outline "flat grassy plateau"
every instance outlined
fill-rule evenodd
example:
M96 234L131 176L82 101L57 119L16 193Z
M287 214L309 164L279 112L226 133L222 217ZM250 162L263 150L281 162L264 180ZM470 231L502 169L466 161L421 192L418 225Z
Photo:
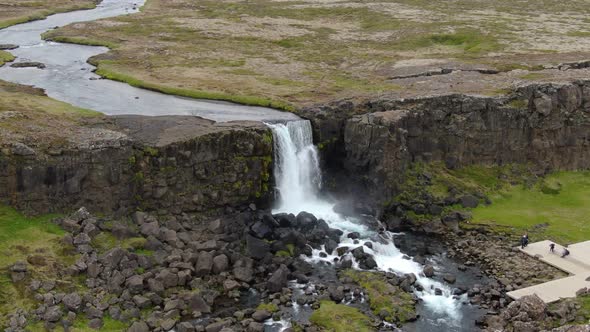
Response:
M85 23L78 23L49 32L45 37L52 40L111 47L111 53L91 59L99 68L97 72L105 77L164 92L200 98L223 99L287 109L304 105L352 97L374 96L392 91L418 88L399 85L390 81L392 69L407 66L425 66L451 62L476 65L488 65L501 70L539 68L539 63L531 64L532 55L544 57L542 63L563 61L559 54L579 54L580 59L587 56L590 48L590 8L584 0L561 2L463 0L457 1L389 0L371 1L274 1L266 0L234 1L148 0L141 13Z

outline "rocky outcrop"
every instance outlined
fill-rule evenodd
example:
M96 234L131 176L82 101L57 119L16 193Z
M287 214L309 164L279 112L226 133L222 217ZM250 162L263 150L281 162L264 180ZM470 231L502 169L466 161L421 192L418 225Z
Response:
M31 213L41 213L67 211L73 206L83 205L94 211L109 212L136 209L157 210L171 213L190 212L211 212L222 208L243 206L253 202L264 204L267 200L271 181L272 145L272 133L263 124L246 122L218 124L198 118L177 116L163 117L121 116L109 118L92 126L82 126L72 133L64 147L40 151L21 142L1 142L0 159L0 201Z
M413 162L444 161L447 167L452 168L475 163L499 165L510 163L524 163L533 165L540 172L559 169L584 169L590 167L590 146L589 142L590 118L590 81L561 85L534 85L517 90L510 99L456 95L401 101L382 100L372 103L366 114L352 116L346 121L343 132L345 155L344 164L350 174L361 174L365 187L376 197L390 197L396 194L406 168Z

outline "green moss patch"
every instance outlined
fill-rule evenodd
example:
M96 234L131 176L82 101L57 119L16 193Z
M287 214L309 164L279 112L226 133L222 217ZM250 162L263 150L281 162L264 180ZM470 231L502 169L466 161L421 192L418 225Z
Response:
M363 272L355 270L346 270L343 275L349 277L365 290L371 309L375 315L389 322L401 323L415 319L416 315L415 308L415 302L410 294L405 292L398 287L388 283L385 277L381 274L373 272Z
M373 331L370 324L370 318L355 308L335 303L331 301L322 301L318 310L314 311L310 318L310 322L328 331L337 332L364 332Z
M4 65L7 62L13 61L15 58L11 53L4 51L0 51L0 66Z
M118 247L132 251L149 256L153 253L150 251L144 250L144 246L148 240L142 237L135 237L123 239L118 239L109 232L102 232L93 239L91 243L93 247L97 249L101 254L113 248Z
M257 308L257 310L265 310L269 312L269 313L273 313L279 311L279 309L277 305L273 303L261 303Z

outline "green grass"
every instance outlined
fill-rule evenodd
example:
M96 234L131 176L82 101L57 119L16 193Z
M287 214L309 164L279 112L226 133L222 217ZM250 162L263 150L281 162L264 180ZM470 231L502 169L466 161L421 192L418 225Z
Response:
M344 305L338 304L331 301L321 301L320 307L318 310L314 311L310 318L310 322L328 331L337 332L365 332L372 331L369 318L358 310L358 309Z
M11 53L4 51L0 51L0 66L4 65L6 62L10 62L14 60L15 58Z
M54 257L61 254L58 239L66 233L50 221L58 215L47 215L29 218L21 214L14 209L0 204L0 326L6 323L7 314L11 312L16 308L32 308L33 304L32 300L28 298L24 295L25 290L24 285L18 284L13 284L8 275L8 266L20 260L26 261L26 257L31 253L40 251L44 255Z
M491 196L493 204L486 206L481 206L473 210L473 221L477 223L485 223L511 227L521 231L536 232L535 236L540 240L547 238L562 244L572 243L581 241L590 240L590 171L580 171L578 172L559 172L548 176L531 188L526 188L522 186L515 186ZM546 227L536 226L547 223Z
M42 39L62 43L67 43L84 45L91 46L100 46L107 47L111 49L115 49L120 46L116 43L100 40L92 39L84 37L57 36L54 36L54 31L48 31L41 35Z
M240 104L246 105L268 107L281 110L295 112L295 107L284 102L274 101L261 97L236 95L220 92L199 91L166 86L150 82L146 82L125 74L120 73L108 67L110 61L100 61L96 73L105 78L126 83L132 86L167 94L199 99L219 100L233 102Z
M265 310L269 312L269 313L273 313L279 311L279 309L277 305L273 303L262 303L255 309L260 310Z
M383 312L387 312L387 316L381 318L389 322L403 323L415 317L415 304L411 294L405 292L398 287L392 285L387 282L384 276L378 273L370 272L364 272L353 270L348 270L343 273L352 279L366 291L371 309L376 316L380 316Z
M65 233L60 227L52 223L51 220L59 215L52 214L29 218L10 207L0 205L0 251L4 253L0 257L0 268L5 267L17 260L23 258L21 255L15 254L11 248L16 245L35 246L39 245L43 246L49 241L64 235Z
M119 240L109 232L102 232L95 237L92 241L92 246L94 247L101 253L105 252L113 248L118 247L143 254L149 256L154 253L143 248L147 240L142 237L135 237L123 239Z

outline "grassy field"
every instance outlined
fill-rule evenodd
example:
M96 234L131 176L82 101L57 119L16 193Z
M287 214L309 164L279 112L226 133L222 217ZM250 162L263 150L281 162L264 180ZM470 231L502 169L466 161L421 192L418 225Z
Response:
M443 1L402 0L356 1L322 1L318 0L288 1L254 0L248 1L178 0L174 1L148 0L141 13L85 23L78 23L49 32L45 38L94 45L104 45L114 49L109 54L93 59L102 75L139 86L175 94L274 106L282 108L348 97L372 96L409 88L390 82L392 71L407 66L426 66L452 62L474 65L487 64L502 70L538 67L538 63L531 64L531 54L543 57L543 63L562 61L561 53L578 53L584 58L590 48L587 19L590 9L586 1L546 2L541 5L533 1L516 2L505 0L495 1L477 0Z
M496 225L512 227L523 231L525 230L535 234L534 241L547 238L562 244L590 240L590 171L582 171L578 172L561 172L550 175L529 189L519 186L515 186L491 196L492 204L488 206L481 206L473 210L473 221L477 223L489 223Z
M95 0L53 0L49 1L27 0L2 0L0 3L0 29L13 25L30 21L42 19L49 15L56 13L80 9L86 9L95 8L97 1Z
M48 97L40 90L25 86L0 81L0 147L7 144L18 142L43 149L49 147L58 148L65 145L72 134L74 127L78 127L83 122L98 119L101 115L95 112L75 107Z

